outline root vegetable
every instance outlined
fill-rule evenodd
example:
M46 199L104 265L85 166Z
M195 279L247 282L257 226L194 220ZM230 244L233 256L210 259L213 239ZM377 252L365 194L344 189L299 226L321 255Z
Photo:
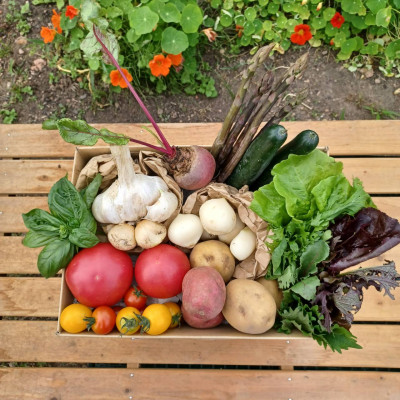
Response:
M228 246L224 243L217 240L210 240L196 244L194 247L190 255L190 259L191 267L194 268L204 266L211 267L218 271L222 277L225 283L231 279L233 275L235 267L235 260Z
M279 310L283 297L283 293L281 289L279 289L277 280L274 280L266 279L263 277L257 279L257 282L261 283L269 292L272 296L273 297L276 304L277 310Z
M135 233L135 229L132 225L128 224L118 224L120 225L115 225L108 231L107 237L110 243L116 248L120 250L126 251L134 249L136 246Z
M208 267L197 267L188 271L185 276L182 283L182 304L189 315L206 321L214 318L220 313L224 305L226 294L225 284L221 276L214 268Z
M203 228L203 232L200 239L202 241L213 240L218 238L217 235L214 235L209 233L204 229Z
M226 234L230 232L234 229L236 222L236 214L234 210L227 200L223 198L216 199L212 199L208 200L202 204L199 210L199 216L202 224L205 230L211 234L219 235Z
M230 232L226 234L218 235L218 239L223 242L229 245L231 242L239 233L245 226L245 225L241 220L238 215L237 213L236 215L236 223L234 229Z
M137 244L144 249L148 249L156 246L162 243L166 237L167 233L167 230L165 226L159 223L147 220L142 220L136 225L135 232L135 236Z
M147 206L147 213L144 218L148 220L161 223L167 220L173 213L177 209L178 205L178 200L175 194L169 191L161 191L160 196L156 202L150 206Z
M191 214L179 214L171 223L168 229L168 237L171 242L181 247L190 248L194 247L199 240L203 232L203 227L201 223L200 219L197 215Z
M250 228L246 227L241 230L237 236L231 241L230 246L230 250L231 252L237 260L242 261L249 257L253 253L256 248L256 235Z
M225 318L232 327L244 333L253 334L261 334L272 328L274 324L276 315L276 305L272 296L266 288L258 282L245 279L235 279L228 283L226 290L226 300L222 312Z
M215 317L211 319L207 320L201 319L194 316L187 312L184 306L183 305L181 309L183 318L188 325L194 328L201 329L213 328L221 324L224 320L224 318L222 312L221 312Z

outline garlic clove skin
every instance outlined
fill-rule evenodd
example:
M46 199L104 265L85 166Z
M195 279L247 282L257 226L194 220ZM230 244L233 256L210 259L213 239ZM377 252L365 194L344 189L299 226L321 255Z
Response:
M149 220L155 222L163 222L167 220L173 213L177 209L178 205L178 200L176 195L170 191L161 191L158 200L152 205L147 207L147 213L144 219Z

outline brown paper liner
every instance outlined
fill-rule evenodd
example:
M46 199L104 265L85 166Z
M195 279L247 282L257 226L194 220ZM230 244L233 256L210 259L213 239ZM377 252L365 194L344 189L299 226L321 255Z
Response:
M198 214L201 205L207 200L217 198L225 198L238 213L239 217L245 225L249 227L256 235L257 239L257 247L254 253L246 259L236 265L234 273L234 278L256 279L265 275L267 270L270 259L270 254L265 244L269 233L268 224L252 211L249 207L253 199L253 192L249 192L247 185L238 190L228 185L221 183L211 183L205 187L191 194L185 202L182 208L182 213L187 213Z

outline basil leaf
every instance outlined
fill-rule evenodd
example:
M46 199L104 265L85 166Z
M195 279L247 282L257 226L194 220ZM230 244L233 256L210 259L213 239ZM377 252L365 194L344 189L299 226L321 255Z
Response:
M84 213L80 222L80 227L88 229L90 232L95 233L96 233L97 229L97 222L94 218L89 210L86 210Z
M52 215L46 211L39 209L33 209L27 213L22 215L25 226L29 229L35 231L41 231L56 232L58 233L63 222L56 217Z
M88 248L92 247L98 243L99 243L99 240L96 235L86 228L79 228L73 229L71 233L68 238L70 242L82 248Z
M75 252L75 246L66 239L62 240L56 239L50 243L45 246L39 255L37 264L39 271L44 277L48 278L56 275L58 271L67 266L73 257Z
M130 138L122 134L112 132L106 129L101 129L100 131L92 127L83 120L78 120L74 121L67 118L63 118L58 121L57 124L61 137L67 142L77 145L84 145L91 146L97 143L98 139L102 139L106 143L118 145L124 145L129 143Z
M94 200L97 195L99 189L102 182L102 176L99 172L89 185L80 192L81 195L88 209L90 209L92 204Z
M59 237L59 234L55 232L51 232L47 231L42 232L34 231L30 230L23 239L22 244L30 248L35 248L44 246L52 242L54 239Z
M53 185L50 191L48 199L49 209L53 215L65 221L70 227L78 227L82 218L87 209L86 204L77 190L67 178L63 177Z

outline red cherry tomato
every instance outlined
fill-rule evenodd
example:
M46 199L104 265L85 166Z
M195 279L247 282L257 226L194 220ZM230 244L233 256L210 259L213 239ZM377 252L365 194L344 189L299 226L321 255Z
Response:
M115 325L116 321L116 316L115 312L111 307L107 306L98 306L93 312L91 317L85 319L88 323L88 328L90 328L94 333L99 334L106 334L110 333L113 329Z
M185 253L172 245L165 244L161 244L152 248L144 250L139 256L135 265L135 275L136 281L140 288L149 296L157 298L168 298L178 295L182 290L182 281L184 276L190 269L190 263L188 258Z
M139 287L135 286L129 288L126 292L124 296L124 303L127 305L125 306L134 307L141 311L142 309L143 311L146 306L147 297L144 293Z
M67 267L66 272L66 282L73 295L80 303L93 308L103 305L111 306L120 301L131 284L133 276L133 264L128 254L115 248L109 243L99 243L93 247L81 250L71 261Z
M124 308L121 306L113 306L112 308L116 315L117 315L120 310Z

